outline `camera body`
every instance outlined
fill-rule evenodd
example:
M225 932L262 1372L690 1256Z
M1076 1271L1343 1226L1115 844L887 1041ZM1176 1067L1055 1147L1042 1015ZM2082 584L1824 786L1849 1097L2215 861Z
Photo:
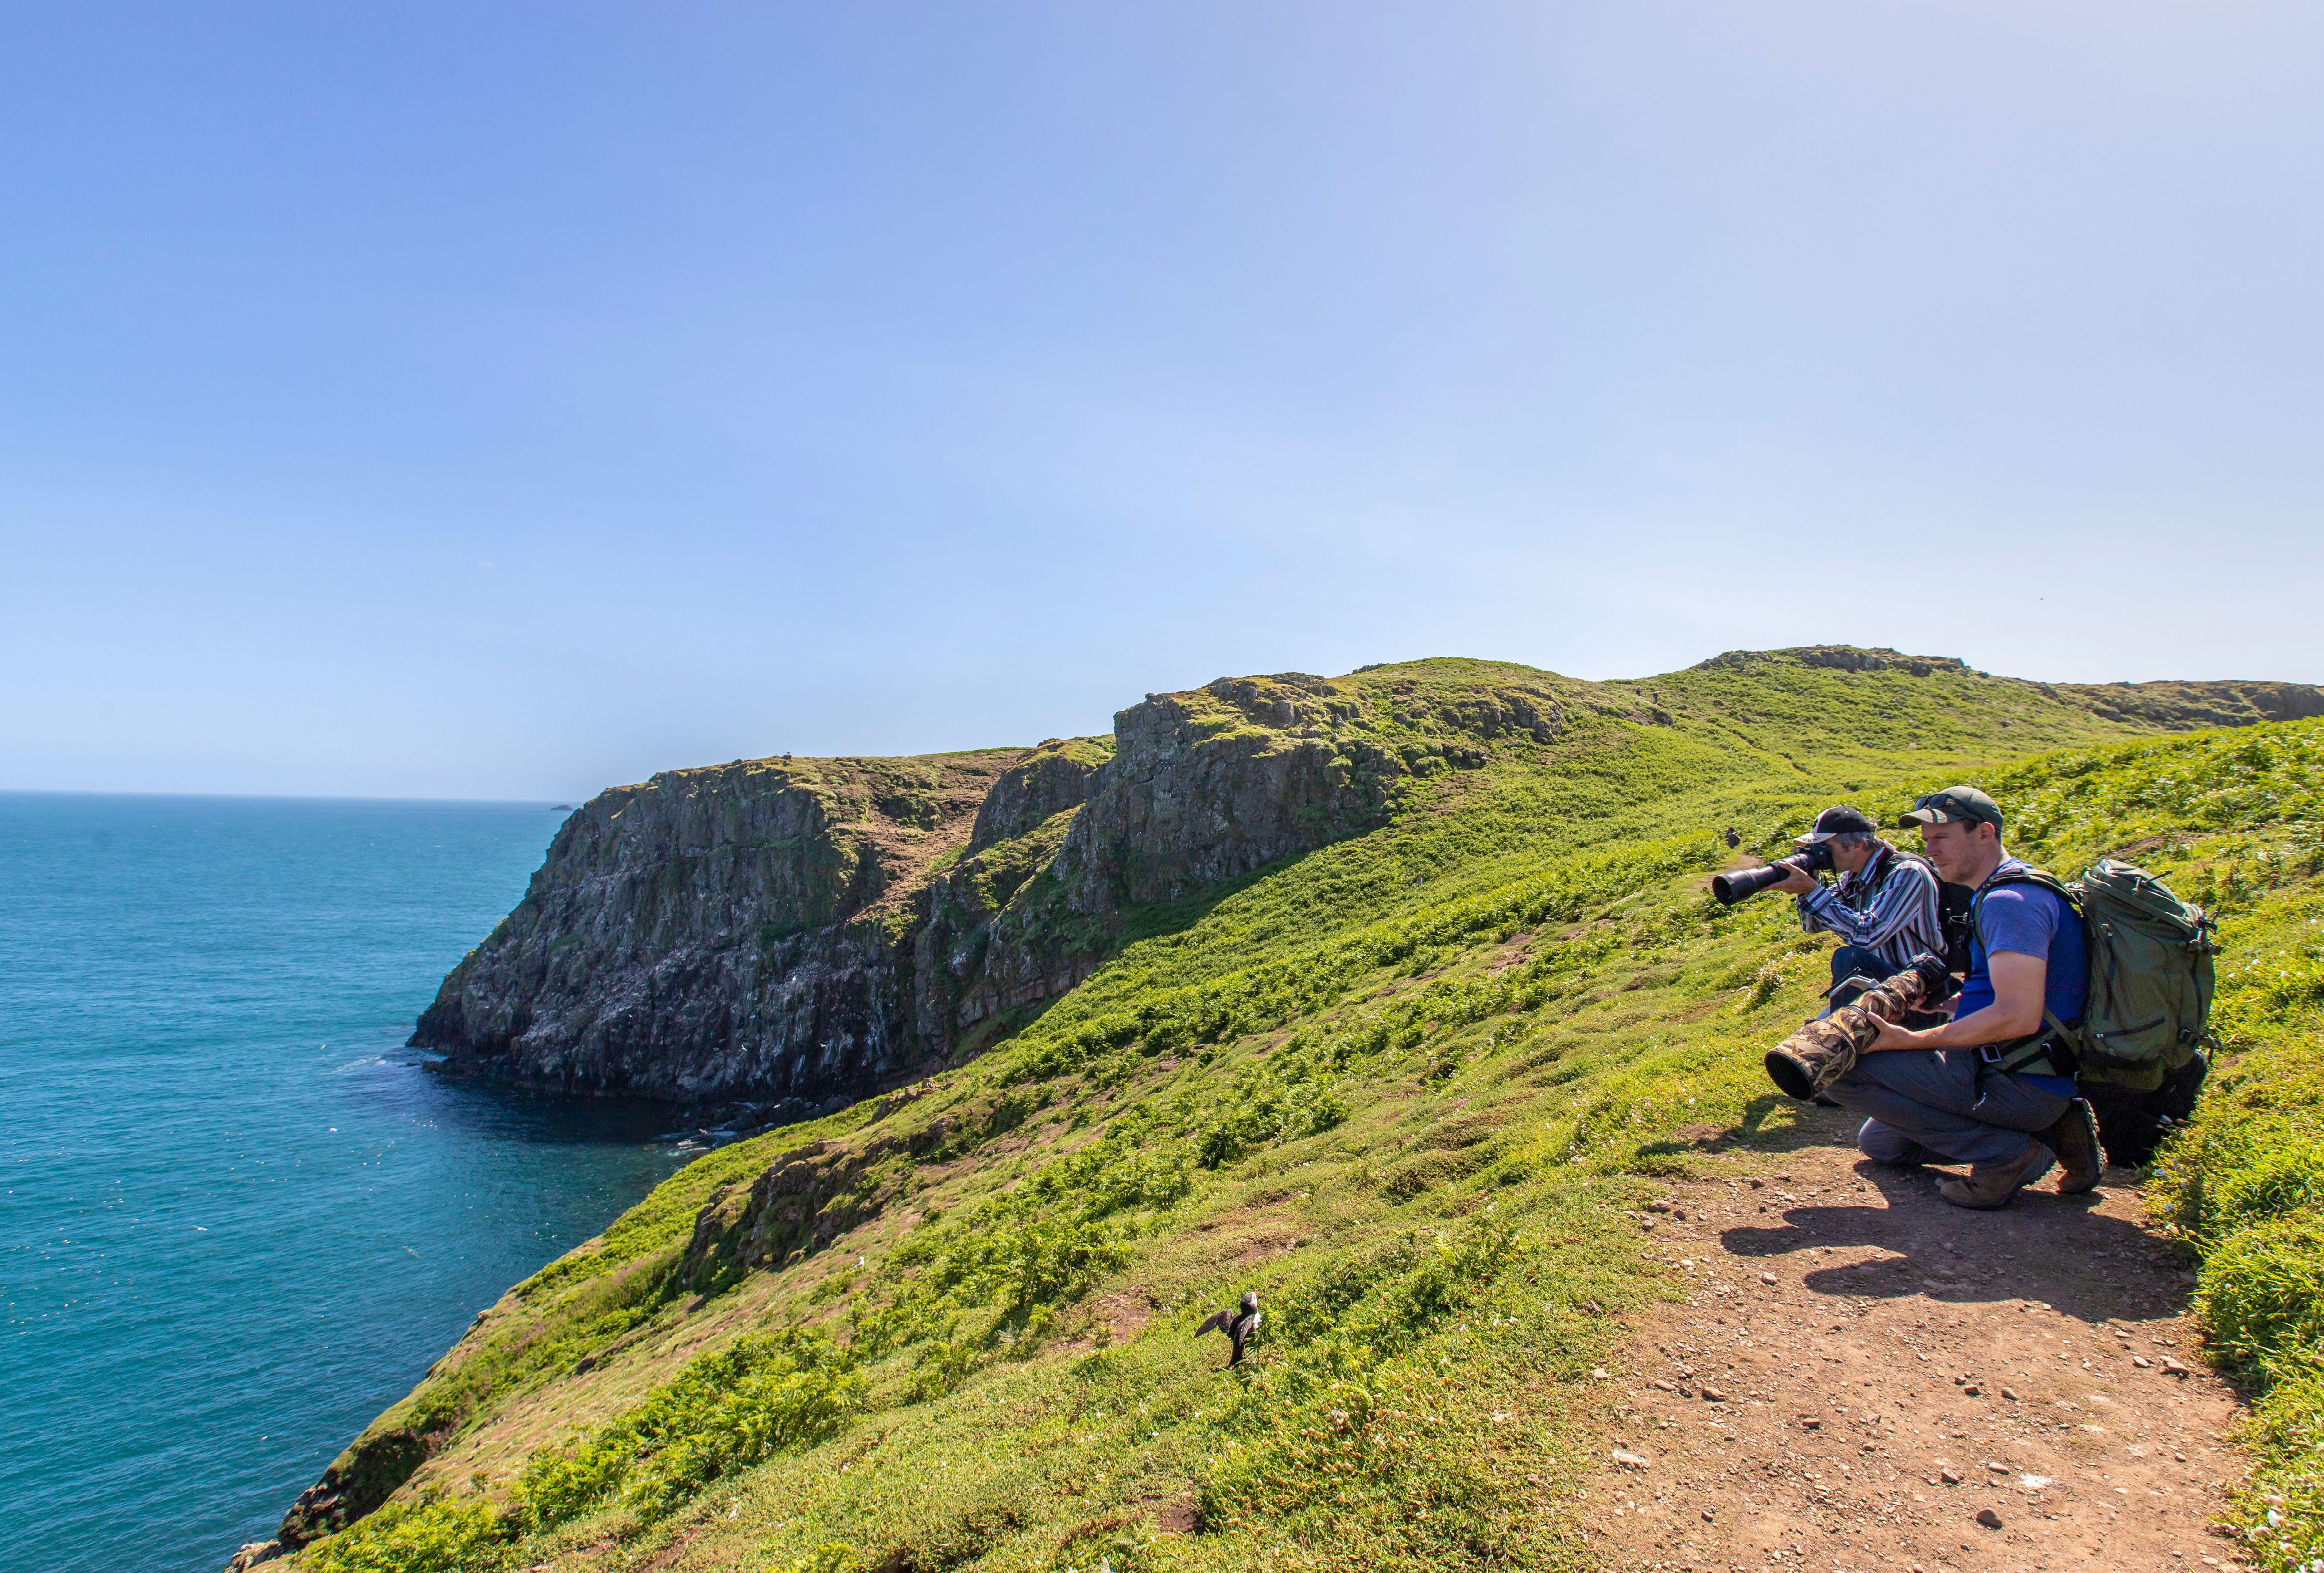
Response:
M1836 866L1828 842L1814 842L1763 868L1723 873L1714 876L1711 886L1715 897L1721 905L1733 906L1784 879L1794 869L1812 875L1831 869Z

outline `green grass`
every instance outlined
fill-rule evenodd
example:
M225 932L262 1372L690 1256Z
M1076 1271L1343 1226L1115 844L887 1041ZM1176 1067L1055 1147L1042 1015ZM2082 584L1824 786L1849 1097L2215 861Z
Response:
M1103 969L923 1098L874 1104L711 1154L672 1179L595 1241L520 1285L382 1426L426 1415L433 1458L388 1510L301 1554L300 1567L358 1570L486 1565L788 1568L1455 1568L1582 1563L1563 1506L1606 1419L1590 1372L1626 1337L1624 1315L1673 1285L1625 1214L1665 1175L1736 1172L1803 1138L1758 1056L1812 1008L1829 941L1800 934L1785 901L1719 908L1703 890L1729 823L1769 848L1839 798L1884 814L1962 777L1988 784L2024 829L2023 850L2070 873L2097 852L2128 849L2227 915L2219 1020L2236 1053L2160 1181L2173 1216L2207 1258L2202 1301L2222 1352L2264 1388L2255 1513L2314 1510L2319 1107L2318 722L2139 742L2006 679L1831 672L1748 657L1637 685L1579 685L1490 663L1425 662L1356 675L1344 722L1465 761L1407 779L1392 823L1183 901L1121 915ZM848 1204L871 1221L797 1263L708 1259L749 1236L752 1178L810 1139L876 1149ZM1251 1288L1268 1319L1242 1371L1195 1322ZM1554 739L1488 732L1482 708L1519 683L1559 713ZM990 897L1028 913L1050 882L1032 873ZM1006 883L1024 859L1006 844L978 855Z

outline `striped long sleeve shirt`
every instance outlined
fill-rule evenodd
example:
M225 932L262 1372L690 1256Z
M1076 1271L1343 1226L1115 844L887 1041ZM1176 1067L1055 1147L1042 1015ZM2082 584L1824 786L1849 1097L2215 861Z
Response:
M1884 842L1860 874L1843 874L1836 886L1822 886L1796 898L1803 928L1808 933L1831 932L1845 944L1869 948L1890 971L1900 970L1917 953L1927 951L1941 955L1944 951L1937 879L1926 864L1900 856Z

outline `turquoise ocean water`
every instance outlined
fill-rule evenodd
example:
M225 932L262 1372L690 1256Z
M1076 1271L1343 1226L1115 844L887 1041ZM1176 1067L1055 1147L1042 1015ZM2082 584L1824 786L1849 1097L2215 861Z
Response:
M518 899L562 814L536 805L0 794L0 1572L214 1573L240 1541L267 1536L282 1510L365 1422L408 1389L478 1311L524 1274L595 1231L678 1164L652 1108L523 1098L441 1083L401 1044L443 975Z

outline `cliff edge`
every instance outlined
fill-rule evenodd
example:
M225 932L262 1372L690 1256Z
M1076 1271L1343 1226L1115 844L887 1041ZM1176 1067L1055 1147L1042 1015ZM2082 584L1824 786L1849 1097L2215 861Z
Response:
M519 906L448 975L410 1042L442 1052L448 1073L558 1090L756 1103L752 1125L794 1122L918 1076L1003 1036L1088 976L1116 947L1131 915L1186 900L1290 858L1387 826L1417 797L1441 797L1497 762L1536 768L1645 750L1691 774L1877 746L1913 749L1973 729L2008 739L2010 751L2137 733L2324 713L2324 694L2303 685L2246 683L2054 685L1990 676L1955 660L1838 646L1723 655L1681 673L1632 682L1589 683L1517 665L1445 658L1382 666L1333 678L1290 671L1150 695L1114 715L1111 735L908 759L768 759L669 772L595 796L563 824ZM1526 815L1594 813L1574 796L1582 768L1552 801L1499 799L1500 833L1523 841Z

